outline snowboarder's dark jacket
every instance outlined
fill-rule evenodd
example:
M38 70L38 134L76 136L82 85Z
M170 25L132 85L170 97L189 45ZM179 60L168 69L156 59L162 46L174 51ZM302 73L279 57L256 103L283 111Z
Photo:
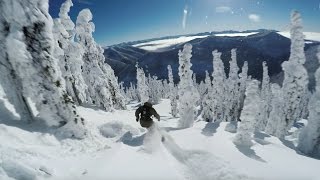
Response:
M148 128L153 124L153 120L152 120L151 116L153 116L159 120L157 121L160 121L160 117L159 115L149 102L145 102L143 106L141 106L137 109L135 113L137 123L140 119L140 123L142 127L144 127Z

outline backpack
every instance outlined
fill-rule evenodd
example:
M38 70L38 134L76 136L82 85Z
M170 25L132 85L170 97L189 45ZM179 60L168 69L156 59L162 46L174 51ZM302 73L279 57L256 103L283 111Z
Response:
M150 107L146 106L143 106L141 113L141 120L149 121L153 120L151 118L151 114Z

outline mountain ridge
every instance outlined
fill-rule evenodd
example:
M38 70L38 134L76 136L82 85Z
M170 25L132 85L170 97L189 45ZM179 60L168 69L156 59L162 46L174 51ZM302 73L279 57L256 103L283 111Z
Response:
M196 75L198 82L204 79L206 70L211 74L213 70L212 63L212 51L216 49L222 53L221 57L224 63L226 73L228 74L230 55L231 57L231 49L236 48L237 52L238 65L240 70L245 60L248 62L249 69L248 74L254 78L260 80L262 77L262 62L265 60L269 68L269 76L276 76L282 72L281 63L289 58L290 52L290 39L281 35L274 30L260 30L259 32L251 30L241 33L256 32L258 33L246 36L237 36L233 37L212 35L202 38L193 39L187 42L193 45L193 57L190 59L193 64L192 69ZM167 79L167 65L171 64L173 71L173 76L176 83L179 79L178 74L178 52L186 42L183 42L164 48L159 51L147 51L128 44L123 44L111 46L106 49L104 54L106 58L106 63L110 64L118 77L120 82L123 81L125 86L128 86L130 82L136 83L136 63L145 70L146 74L156 75L160 79ZM305 50L307 51L311 47L320 45L320 42L314 42L312 43L305 43ZM310 55L309 57L314 57Z

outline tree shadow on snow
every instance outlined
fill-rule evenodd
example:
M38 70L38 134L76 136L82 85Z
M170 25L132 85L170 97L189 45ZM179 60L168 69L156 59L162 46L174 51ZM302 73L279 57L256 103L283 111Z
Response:
M271 136L265 133L256 131L255 133L254 131L254 138L255 142L256 142L262 145L267 145L272 143L263 139L267 138L265 137L271 137Z
M293 150L298 154L306 157L315 159L320 160L320 157L318 158L311 155L305 154L303 152L299 151L299 149L293 144L294 143L285 139L279 138L279 139L282 143L283 145Z
M185 129L185 128L171 127L163 127L164 130L168 132L173 131Z
M10 111L6 108L3 102L3 101L0 100L0 124L3 124L7 126L16 127L23 130L27 131L32 132L49 133L52 134L49 127L44 123L46 122L40 121L28 122L24 120L22 120L18 117L16 116Z
M295 122L293 126L294 127L298 128L299 129L303 128L305 125L304 123L300 122Z
M261 157L257 155L253 149L252 150L251 146L237 145L236 146L236 147L241 153L250 158L258 161L266 163L266 161L261 158Z
M121 137L120 138L120 139L116 141L118 142L122 142L124 144L135 147L137 146L141 146L143 144L144 136L145 138L145 133L142 135L133 137L131 132L129 131L127 132Z
M220 123L218 122L208 122L202 130L202 132L201 133L206 136L212 136L216 133L218 128L220 127Z
M279 138L279 139L282 143L283 145L297 152L298 153L297 149L293 143L294 142L289 141L285 139Z

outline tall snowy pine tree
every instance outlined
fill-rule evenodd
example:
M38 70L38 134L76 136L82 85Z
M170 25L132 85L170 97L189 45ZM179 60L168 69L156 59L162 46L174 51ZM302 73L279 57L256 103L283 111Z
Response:
M304 128L300 134L299 139L298 149L304 153L315 157L320 158L320 69L319 67L315 74L316 82L316 89L312 96L310 100L309 107L309 114L308 123L306 127ZM320 64L320 49L319 47L318 58Z
M250 146L252 145L251 138L252 140L252 135L254 131L256 122L258 118L260 110L260 106L261 102L259 95L259 82L256 80L252 80L252 81L248 83L248 86L246 90L246 97L244 102L244 106L240 116L241 122L239 129L238 127L238 132L233 142L237 145L241 145Z
M170 65L168 65L168 71L169 87L169 95L171 107L171 113L173 117L177 117L178 113L178 109L177 105L178 107L177 100L177 90L174 84L173 77L172 69Z
M191 64L190 60L192 56L191 54L192 50L192 45L190 44L185 44L183 49L182 51L180 50L178 56L179 54L179 76L180 78L178 94L179 94L179 106L178 104L180 119L177 125L181 128L187 128L192 126L195 119L196 111L197 113L195 106L200 97L197 91L193 85L193 81L192 76L193 73L191 69L192 64Z
M213 80L212 83L213 87L212 96L212 101L213 117L214 121L220 121L220 122L224 120L224 114L225 110L224 109L225 91L226 73L225 75L224 65L221 59L221 53L216 50L212 51L213 57L213 71L212 76Z
M59 60L59 64L62 72L62 76L64 77L66 84L66 88L68 95L70 95L77 104L81 104L85 103L86 99L86 93L87 85L86 85L82 75L82 69L83 64L82 57L84 52L80 44L74 41L75 26L68 14L70 10L70 8L73 4L71 0L66 0L62 5L60 9L59 18L54 19L54 23L53 32L55 43L55 47L54 56Z
M94 31L95 27L92 21L92 15L89 9L85 9L79 12L77 19L76 24L76 36L77 40L81 45L84 50L83 59L84 63L82 71L82 74L86 83L88 87L86 91L87 103L94 104L99 107L108 111L112 110L114 108L118 108L122 109L125 108L124 99L120 92L119 87L117 83L117 79L114 75L114 73L110 66L104 63L105 59L103 54L103 50L94 40L92 34Z
M284 72L284 80L282 89L284 98L283 105L284 111L284 117L283 121L285 121L285 127L279 127L280 131L284 131L283 135L284 133L292 127L293 123L299 119L301 115L300 105L303 95L307 92L308 76L307 71L303 65L306 59L304 52L304 36L302 30L302 22L301 17L299 12L293 11L291 15L291 28L290 32L291 38L291 48L289 60L282 63L282 67Z

